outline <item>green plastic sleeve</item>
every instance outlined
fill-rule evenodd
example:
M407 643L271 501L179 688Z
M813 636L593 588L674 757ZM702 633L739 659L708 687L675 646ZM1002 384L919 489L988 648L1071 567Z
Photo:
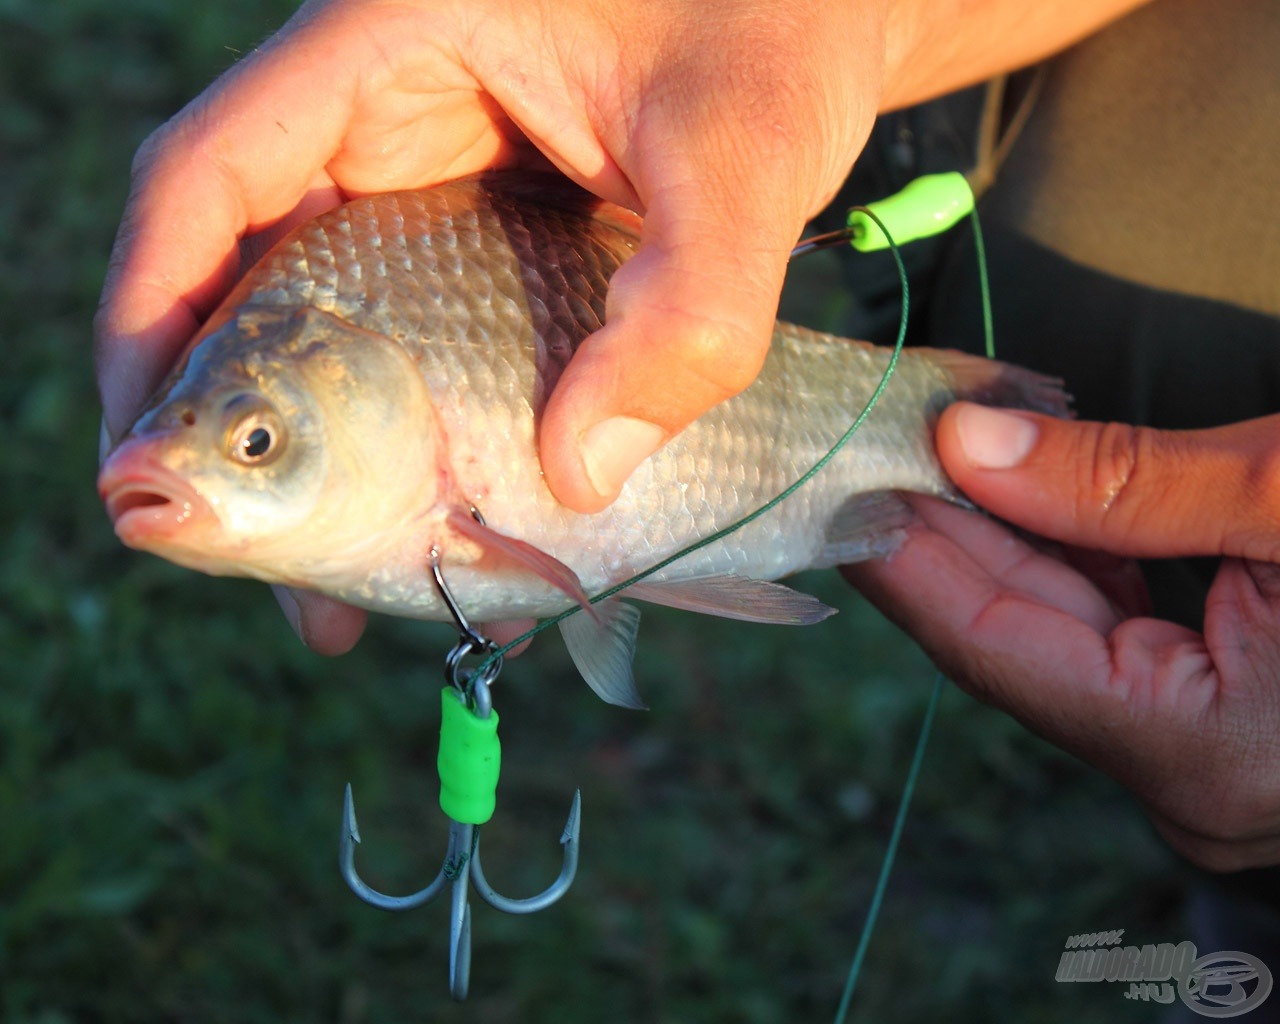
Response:
M440 805L447 816L461 823L479 825L488 821L494 814L501 759L501 745L497 734L498 714L492 710L488 718L479 718L465 704L455 687L445 687L442 691L442 709L438 769L441 782Z
M896 244L901 245L911 241L941 233L972 211L974 204L973 193L964 175L956 171L918 177L896 194L867 205L884 223ZM850 210L847 223L853 231L852 246L863 253L888 248L888 242L879 226L861 210Z

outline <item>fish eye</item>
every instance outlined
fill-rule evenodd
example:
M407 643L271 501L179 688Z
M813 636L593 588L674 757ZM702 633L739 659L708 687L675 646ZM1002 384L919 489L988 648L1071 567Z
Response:
M241 396L228 403L224 411L228 422L226 434L226 452L232 460L247 466L260 466L270 463L284 448L285 434L280 418L266 402L247 396Z

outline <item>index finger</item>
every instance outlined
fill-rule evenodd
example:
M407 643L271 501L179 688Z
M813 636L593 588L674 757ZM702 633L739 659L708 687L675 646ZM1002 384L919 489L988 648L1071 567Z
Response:
M314 83L302 87L298 60L275 60L261 50L238 65L146 141L135 159L130 195L113 251L94 331L97 368L108 432L118 437L193 331L234 281L239 267L238 242L246 233L284 218L310 193L310 213L335 202L339 194L323 168L338 146L345 117L334 112L334 104L350 104L350 82L331 83L325 101L317 104Z

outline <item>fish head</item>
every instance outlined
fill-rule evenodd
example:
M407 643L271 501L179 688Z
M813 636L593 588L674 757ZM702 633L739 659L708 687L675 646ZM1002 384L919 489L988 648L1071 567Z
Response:
M102 466L97 484L117 534L124 543L209 574L243 576L324 590L356 580L433 505L440 486L434 413L421 375L409 354L391 339L314 308L290 309L244 306L198 337L184 360Z

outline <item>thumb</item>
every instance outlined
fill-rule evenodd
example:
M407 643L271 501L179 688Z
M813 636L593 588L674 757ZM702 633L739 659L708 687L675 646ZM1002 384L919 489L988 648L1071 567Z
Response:
M959 402L942 413L937 430L937 449L945 469L970 499L1018 526L1063 542L1135 557L1230 555L1272 562L1280 560L1280 415L1206 430L1168 431L1117 424L1068 421L1020 411L997 410Z
M757 376L768 349L787 259L803 218L783 227L774 246L744 249L732 216L715 217L704 205L696 218L655 205L646 216L642 248L611 279L604 327L580 347L562 375L544 411L540 437L541 460L548 485L559 500L579 512L596 512L612 502L637 466L703 412L744 389Z

